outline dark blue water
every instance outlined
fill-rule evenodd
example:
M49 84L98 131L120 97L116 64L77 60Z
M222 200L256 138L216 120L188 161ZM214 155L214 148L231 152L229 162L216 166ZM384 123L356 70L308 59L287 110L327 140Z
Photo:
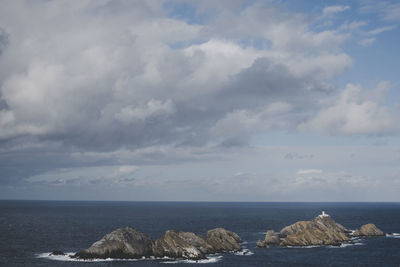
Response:
M273 248L261 249L255 248L258 239L262 239L269 228L278 231L285 226L300 220L311 220L324 209L336 221L351 229L359 228L363 224L372 222L385 232L400 233L400 203L198 203L180 202L176 203L166 202L73 202L31 201L0 201L0 266L161 266L165 266L164 261L156 260L97 262L77 262L57 261L46 258L39 258L38 254L59 250L67 252L75 252L88 247L95 241L115 229L130 225L155 239L159 237L168 229L176 229L195 232L204 235L207 230L217 227L223 227L238 233L246 242L245 247L255 254L243 256L224 253L218 262L205 265L208 266L377 266L400 266L400 238L385 237L363 239L359 245L336 248L321 247L309 248ZM177 265L195 265L187 263L178 263Z

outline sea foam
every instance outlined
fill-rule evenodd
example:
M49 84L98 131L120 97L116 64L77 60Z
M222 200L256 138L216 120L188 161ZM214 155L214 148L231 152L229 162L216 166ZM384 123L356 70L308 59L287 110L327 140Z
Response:
M391 234L386 234L386 237L393 238L400 238L400 233L389 233Z
M211 256L201 260L190 260L180 259L176 260L172 258L166 257L159 258L157 257L146 258L144 257L140 259L116 259L112 258L100 259L86 259L71 258L76 253L72 252L68 252L63 255L54 255L49 252L45 253L42 253L35 255L39 258L43 258L51 260L59 261L80 262L100 262L123 261L129 261L152 260L164 260L160 263L170 264L183 263L197 263L201 264L210 263L215 263L221 260L223 256Z
M234 255L243 256L249 256L254 255L254 253L248 249L246 248L242 249L244 250L238 252L234 252Z
M205 258L207 259L197 260L187 260L183 259L167 261L162 262L160 263L169 264L188 263L194 264L192 263L200 264L215 263L221 260L222 258L222 256L212 256L210 257Z
M326 246L329 248L344 248L354 246L364 245L364 243L359 242L356 242L352 243L343 243L339 246Z
M111 258L101 259L82 259L74 258L70 257L72 256L76 253L72 252L68 252L64 254L66 255L53 255L52 253L48 252L47 253L43 253L37 254L37 257L40 258L45 258L50 260L63 261L82 262L100 262L119 261L137 261L142 259L115 259Z

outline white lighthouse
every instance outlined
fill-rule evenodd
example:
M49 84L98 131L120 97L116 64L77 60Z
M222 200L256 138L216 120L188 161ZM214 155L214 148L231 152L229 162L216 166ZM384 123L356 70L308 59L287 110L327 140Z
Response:
M322 214L318 215L320 218L330 217L328 214L327 215L323 209Z

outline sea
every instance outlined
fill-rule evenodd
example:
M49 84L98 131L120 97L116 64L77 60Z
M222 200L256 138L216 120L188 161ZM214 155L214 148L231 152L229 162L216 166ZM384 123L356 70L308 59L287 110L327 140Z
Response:
M77 266L81 267L100 266L167 266L171 264L175 266L193 266L198 264L208 266L395 266L400 267L400 203L300 203L262 202L258 203L224 202L137 202L63 201L10 201L2 200L0 204L0 266ZM225 253L210 255L206 260L194 261L168 259L110 260L77 261L65 256L48 256L52 251L60 250L71 254L86 248L109 232L128 225L148 235L154 240L161 236L168 229L190 231L204 236L209 229L222 227L238 233L244 241L242 253ZM385 232L390 234L384 237L355 239L353 244L348 244L337 247L300 247L282 248L278 247L256 248L257 240L263 239L267 230L272 229L278 232L285 226L301 220L311 220L323 211L329 214L335 221L350 229L356 229L367 223L372 223Z

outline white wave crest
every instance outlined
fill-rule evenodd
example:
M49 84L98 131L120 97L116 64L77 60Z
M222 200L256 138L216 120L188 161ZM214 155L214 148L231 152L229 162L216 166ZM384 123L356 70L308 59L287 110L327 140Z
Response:
M320 245L311 245L309 246L287 246L284 248L300 248L302 249L313 248L324 247Z
M71 258L76 253L72 252L68 252L63 255L54 255L49 252L45 253L40 253L36 255L38 258L42 258L52 260L60 261L79 262L99 262L122 261L128 261L151 260L165 260L162 263L172 264L177 263L215 263L219 261L223 256L216 256L208 257L202 260L188 260L182 259L176 260L172 258L166 257L161 257L163 258L153 256L149 258L142 257L141 259L117 259L113 258L99 259L85 259Z
M48 253L43 253L37 254L37 257L40 258L45 258L50 260L63 261L82 262L100 262L119 261L137 261L141 259L115 259L111 258L101 259L82 259L74 258L70 257L72 256L76 253L72 252L68 252L64 254L66 255L53 255L52 253L46 252ZM141 258L144 259L146 258Z
M400 233L389 233L391 234L386 234L386 237L393 238L400 238Z
M238 252L234 252L234 255L243 256L247 256L254 255L254 253L248 249L246 248L242 249L244 250Z
M185 259L175 260L167 261L161 262L165 264L170 264L187 263L195 263L200 264L215 263L221 260L222 258L222 256L216 256L214 257L207 257L206 259L198 260L183 260Z
M352 243L343 243L339 246L326 246L329 248L344 248L353 246L364 245L364 243L360 242L356 242Z

